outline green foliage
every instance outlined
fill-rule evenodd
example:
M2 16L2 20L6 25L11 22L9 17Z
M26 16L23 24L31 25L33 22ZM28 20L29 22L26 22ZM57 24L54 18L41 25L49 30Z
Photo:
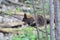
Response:
M39 3L34 5L39 7L36 7L41 9L36 9L36 13L39 14L44 14L43 11L43 6ZM45 0L44 8L46 9L44 9L46 14L48 15L49 13L48 14L49 10L48 0ZM31 12L29 13L33 14L33 9L32 4L29 4L31 9ZM38 2L37 0L36 2Z
M14 36L13 35L12 40L37 40L37 36L36 29L31 27L27 27L25 28L20 28L20 34L16 36ZM46 40L46 33L40 32L40 36L41 40ZM48 33L50 33L50 29L48 24ZM48 35L48 40L50 40L50 35ZM43 30L45 30L44 28Z
M35 34L33 34L33 28L29 28L31 27L27 28L21 30L19 31L24 33L19 34L18 37L16 36L11 39L14 40L37 40L37 35Z
M7 13L9 15L11 15L15 12L19 12L20 11L18 7L17 6L15 11L11 10L8 10Z
M12 15L12 10L8 10L7 13L8 15Z
M16 8L16 12L19 12L20 11L18 5Z

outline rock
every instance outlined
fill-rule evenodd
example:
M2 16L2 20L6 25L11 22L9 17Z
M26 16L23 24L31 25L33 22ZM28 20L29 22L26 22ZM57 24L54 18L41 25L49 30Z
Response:
M1 15L0 17L0 23L4 22L3 21L3 17Z
M21 20L22 22L23 17L21 16L17 16L13 17L8 15L5 15L1 16L0 14L0 24L3 20L4 23L11 22L16 22Z
M0 32L0 40L4 40L4 34Z
M3 20L5 23L10 22L15 22L19 20L15 18L7 15L4 15Z

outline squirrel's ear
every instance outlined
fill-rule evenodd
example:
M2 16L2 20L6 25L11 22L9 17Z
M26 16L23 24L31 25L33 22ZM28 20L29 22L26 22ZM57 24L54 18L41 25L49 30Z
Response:
M27 16L28 15L24 14L24 18L27 18Z
M50 24L50 19L46 19L47 24Z

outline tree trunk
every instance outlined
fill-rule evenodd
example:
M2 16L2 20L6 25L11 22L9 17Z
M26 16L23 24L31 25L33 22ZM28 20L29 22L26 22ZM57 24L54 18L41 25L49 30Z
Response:
M50 32L51 36L50 34L50 40L55 40L55 36L54 25L54 9L53 0L49 0L49 8L50 20Z
M55 27L57 28L55 28L56 40L60 40L60 15L59 4L59 0L54 0L54 6L55 18Z

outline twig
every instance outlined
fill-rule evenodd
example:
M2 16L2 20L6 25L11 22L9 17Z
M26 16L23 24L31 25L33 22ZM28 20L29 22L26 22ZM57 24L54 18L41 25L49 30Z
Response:
M34 15L36 24L36 28L38 37L38 40L40 40L40 35L38 25L39 27L37 20L37 16L35 7L34 2L34 0L32 0L32 3Z

